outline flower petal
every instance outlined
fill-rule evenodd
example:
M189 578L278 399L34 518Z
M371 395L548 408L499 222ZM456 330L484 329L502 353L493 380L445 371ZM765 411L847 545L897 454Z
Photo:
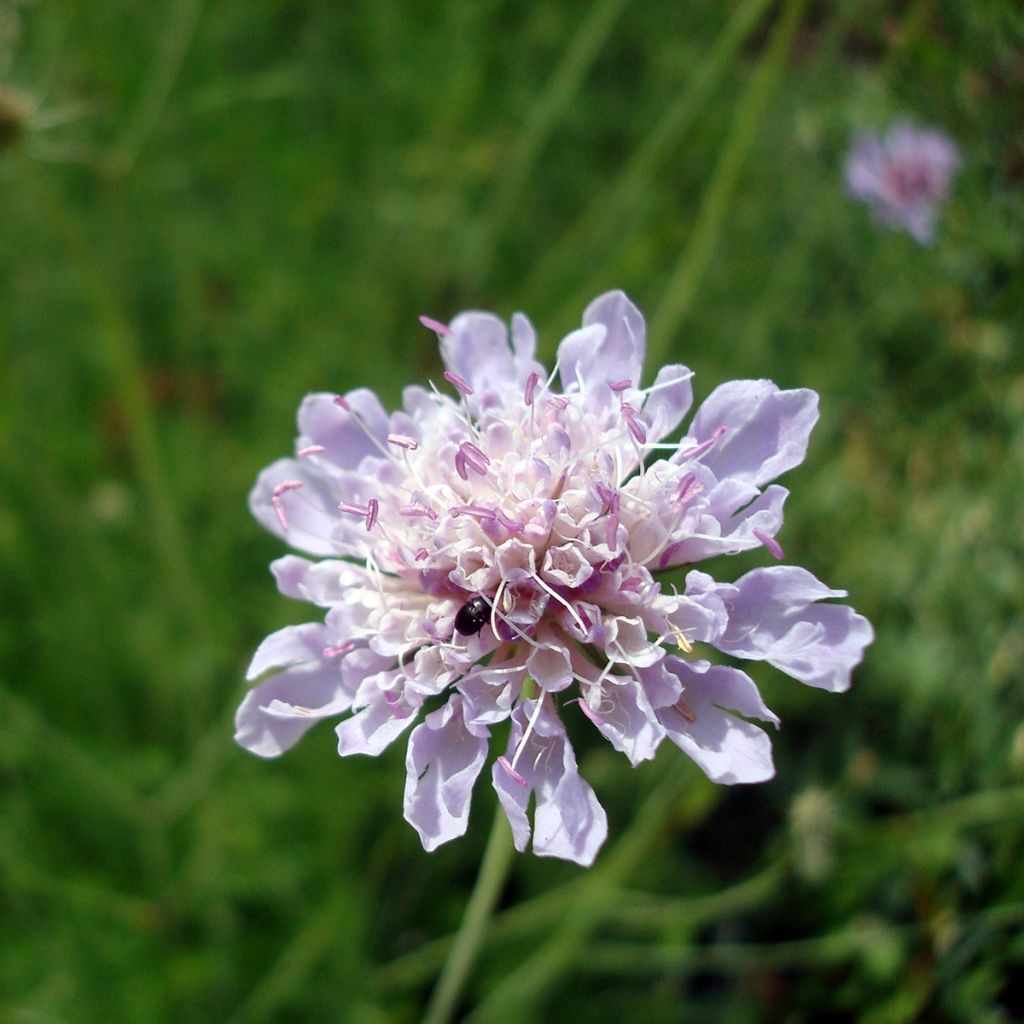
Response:
M301 449L311 445L322 446L325 450L322 457L341 468L355 470L366 456L382 456L389 428L388 416L376 395L368 389L360 388L347 393L343 398L348 409L337 402L337 396L329 393L313 393L306 396L300 405L297 418L300 436L296 446Z
M254 654L246 673L246 678L251 681L271 669L287 667L302 663L323 660L323 649L328 645L328 633L323 623L306 623L285 627L271 634L262 641Z
M657 442L675 430L692 405L692 371L681 365L669 365L660 369L642 411L642 417L648 426L648 441Z
M781 390L769 380L729 381L715 389L698 410L690 430L697 444L710 441L720 426L726 428L702 458L703 463L714 472L719 480L730 477L759 486L802 462L805 456L810 433L818 418L818 395L810 389Z
M736 657L764 660L808 685L836 692L849 689L851 671L862 660L864 649L873 639L873 631L868 621L847 605L816 604L825 598L845 596L845 591L831 590L804 569L792 566L776 566L752 571L739 579L723 596L729 610L729 625L724 634L714 642L719 649Z
M641 685L630 677L615 677L604 680L598 707L587 715L614 748L625 754L633 766L653 758L665 732Z
M764 782L774 775L770 739L762 729L724 710L722 706L733 708L743 714L754 715L777 723L777 719L764 705L752 680L739 670L707 663L690 663L670 657L668 666L681 680L683 687L680 701L673 705L658 709L657 715L669 738L697 763L713 782L727 784Z
M261 757L276 757L294 745L309 728L324 717L342 713L351 705L351 691L345 684L337 662L316 661L303 664L282 671L248 692L237 712L235 740L244 748Z
M554 856L588 866L592 863L607 834L607 818L592 789L578 774L575 756L563 726L547 704L538 712L531 732L515 765L515 770L524 781L520 782L497 762L492 771L493 783L511 824L516 848L522 852L531 834L526 812L531 794L536 794L533 849L539 856ZM536 701L526 701L518 705L513 713L507 761L511 762L536 708Z
M404 800L405 819L418 831L425 850L431 851L440 845L465 833L468 821L472 789L486 758L488 733L485 728L468 725L464 718L461 696L453 695L446 704L426 717L411 734L406 755L407 776Z

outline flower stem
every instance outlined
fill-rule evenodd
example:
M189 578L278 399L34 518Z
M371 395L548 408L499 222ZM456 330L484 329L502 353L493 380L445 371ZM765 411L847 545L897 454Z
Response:
M511 831L503 809L499 803L474 888L469 900L462 922L429 1003L422 1024L445 1024L449 1021L482 944L486 928L508 874L514 848L511 839Z

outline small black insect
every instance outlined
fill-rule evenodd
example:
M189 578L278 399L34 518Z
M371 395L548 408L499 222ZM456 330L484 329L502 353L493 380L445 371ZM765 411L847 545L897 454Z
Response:
M489 620L491 612L491 606L482 596L478 595L468 600L455 615L454 624L456 631L463 636L478 634Z

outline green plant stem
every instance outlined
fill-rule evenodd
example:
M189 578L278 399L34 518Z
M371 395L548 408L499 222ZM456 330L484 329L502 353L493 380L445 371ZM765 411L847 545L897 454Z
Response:
M702 201L689 239L675 268L671 273L660 304L656 307L651 323L648 360L655 364L662 363L665 351L691 307L714 251L729 204L735 192L744 160L757 132L764 109L780 74L800 21L807 0L789 0L753 77L737 108L730 132Z
M674 772L662 781L650 794L638 813L630 829L598 867L592 868L579 898L566 914L562 924L522 965L509 972L467 1019L467 1024L487 1024L507 1020L539 1020L535 1010L545 991L576 959L580 948L604 918L615 899L615 889L635 867L657 837L666 822L669 809L678 796L682 785L682 774Z
M507 877L514 849L509 825L503 807L499 804L474 888L448 958L430 1000L422 1024L446 1024L450 1020L467 978L483 942L487 925Z

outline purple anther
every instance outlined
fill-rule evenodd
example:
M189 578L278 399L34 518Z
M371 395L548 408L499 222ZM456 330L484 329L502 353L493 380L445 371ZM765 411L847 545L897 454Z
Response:
M302 481L296 480L287 480L280 483L274 487L271 497L271 504L276 516L284 531L288 531L288 523L281 498L281 495L289 491L300 489L303 485Z
M536 387L540 380L540 376L535 372L531 372L526 381L524 392L524 403L528 406L532 406L534 398L534 394Z
M399 513L403 516L415 518L418 517L425 517L434 520L438 519L436 513L431 509L425 506L412 504L403 506L399 509Z
M676 497L676 502L682 505L686 504L703 492L704 488L702 484L696 481L695 475L691 472L686 474L681 478Z
M465 515L481 520L493 520L497 518L494 510L476 505L457 505L449 509L451 515L456 516Z
M480 463L485 466L489 465L491 460L480 448L471 442L465 441L459 447L466 452L467 458L471 455Z
M564 396L559 396L551 396L549 400L552 405L561 410L563 410L570 405L570 399Z
M388 434L387 439L388 443L414 452L419 446L418 440L407 435L397 434Z
M472 442L462 442L458 454L462 456L463 468L472 468L478 475L485 476L490 462L489 457ZM464 474L459 472L463 479L468 479ZM458 469L458 455L456 468Z
M302 458L308 457L320 454L326 450L324 446L320 445L310 445L297 451L297 457Z
M338 510L343 513L364 517L368 516L370 511L369 506L352 503L343 501L338 503Z
M451 371L445 371L444 378L450 383L459 391L464 395L469 396L474 394L474 389L463 377Z
M348 641L337 646L329 646L324 648L322 652L322 656L329 659L344 655L355 649L358 645L353 641Z
M464 480L468 480L468 474L467 463L465 455L460 449L456 453L454 459L454 463L457 474Z
M379 501L375 498L371 498L368 503L368 509L366 519L366 530L370 531L376 523L379 515Z
M349 402L342 395L335 395L333 399L334 404L348 412L352 412Z
M512 765L504 755L500 755L496 760L498 765L504 770L509 777L519 784L525 786L528 784L526 779L512 767Z
M420 323L427 328L442 336L449 336L453 333L448 326L426 315L422 315L418 317Z
M623 403L622 407L623 417L631 434L639 445L646 442L647 435L646 427L639 421L635 417L636 410L627 403Z
M517 534L524 532L525 526L521 523L511 518L499 508L495 510L495 517L497 521L512 533Z
M605 724L604 720L590 707L584 699L581 698L576 701L586 717L597 726L600 727Z
M627 390L632 387L632 381L628 379L623 379L609 385L613 392L620 393Z
M667 547L662 553L658 561L658 569L663 569L667 567L677 551L681 547L682 541L677 541Z
M425 548L421 548L415 553L414 558L415 561L423 561L429 557L429 551Z
M776 539L758 528L754 528L752 532L759 542L778 560L782 560L785 556L783 549Z
M708 451L726 431L727 427L719 426L706 441L682 453L680 457L692 459L697 458Z

